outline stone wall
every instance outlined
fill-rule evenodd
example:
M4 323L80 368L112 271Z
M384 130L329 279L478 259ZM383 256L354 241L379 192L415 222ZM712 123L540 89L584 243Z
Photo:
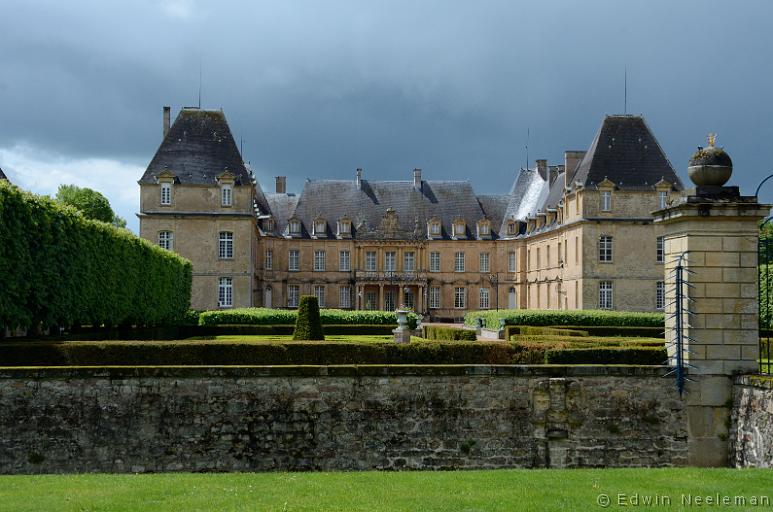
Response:
M517 367L463 366L419 367L343 366L339 367L103 368L0 369L0 473L321 470L494 468L519 467L675 466L687 463L687 423L684 402L678 398L672 379L663 378L664 368L622 367Z
M773 377L751 376L743 376L736 378L733 395L733 407L730 443L730 463L736 467L773 467Z

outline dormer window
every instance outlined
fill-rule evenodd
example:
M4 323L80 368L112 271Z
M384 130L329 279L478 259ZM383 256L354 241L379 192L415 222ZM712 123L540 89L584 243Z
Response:
M291 219L289 223L289 232L291 236L299 236L301 233L301 224L300 220L295 219Z
M440 221L436 219L430 220L428 225L429 235L432 238L439 238L441 235L441 225Z
M612 207L612 191L600 191L600 205L601 211L607 212L611 211Z
M233 184L222 184L221 187L221 207L231 207L233 203Z
M659 202L659 208L661 209L665 209L667 205L668 193L668 191L660 191L658 192Z
M314 236L318 237L322 237L326 236L327 228L327 222L323 219L319 218L315 220L313 225L314 227Z
M463 219L458 219L453 222L452 232L454 237L459 238L466 236L466 226Z
M172 205L171 197L172 198L172 182L162 182L160 187L160 205Z
M483 219L477 223L477 230L478 238L486 238L490 237L491 233L490 223L487 219Z
M342 219L338 221L338 236L347 237L351 235L351 221L347 219Z
M271 218L267 218L269 219L264 219L263 222L264 231L269 232L273 232L275 228L274 220Z
M513 235L517 234L517 223L514 221L509 221L507 227L507 231L508 235Z

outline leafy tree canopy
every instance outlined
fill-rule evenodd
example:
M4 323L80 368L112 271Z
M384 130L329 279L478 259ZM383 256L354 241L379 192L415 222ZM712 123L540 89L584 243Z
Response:
M73 185L60 185L57 192L55 199L59 202L73 207L80 211L85 217L92 219L110 223L118 227L126 227L126 221L122 218L116 215L112 209L107 198L99 192L92 189Z

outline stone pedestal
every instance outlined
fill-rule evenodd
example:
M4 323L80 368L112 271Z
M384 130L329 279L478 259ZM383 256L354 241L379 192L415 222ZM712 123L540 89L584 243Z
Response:
M695 367L688 370L687 392L689 443L689 466L726 466L728 454L727 436L730 416L732 376L741 373L756 372L759 353L757 283L757 256L758 222L769 214L770 206L758 204L755 197L738 196L737 187L715 187L721 191L699 189L682 203L655 213L655 221L664 227L666 309L666 342L674 341L674 279L673 270L680 255L686 252L686 268L695 273L685 273L684 278L692 287L684 290L693 301L688 304L694 315L685 318L685 362ZM673 365L674 345L669 347L669 356Z

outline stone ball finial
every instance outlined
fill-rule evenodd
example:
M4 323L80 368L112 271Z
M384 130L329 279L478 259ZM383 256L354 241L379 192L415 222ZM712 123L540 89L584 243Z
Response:
M709 134L708 139L709 146L705 148L701 147L694 153L689 161L688 168L688 174L693 183L698 186L723 186L730 178L732 174L732 161L729 155L721 148L715 146L716 134Z

